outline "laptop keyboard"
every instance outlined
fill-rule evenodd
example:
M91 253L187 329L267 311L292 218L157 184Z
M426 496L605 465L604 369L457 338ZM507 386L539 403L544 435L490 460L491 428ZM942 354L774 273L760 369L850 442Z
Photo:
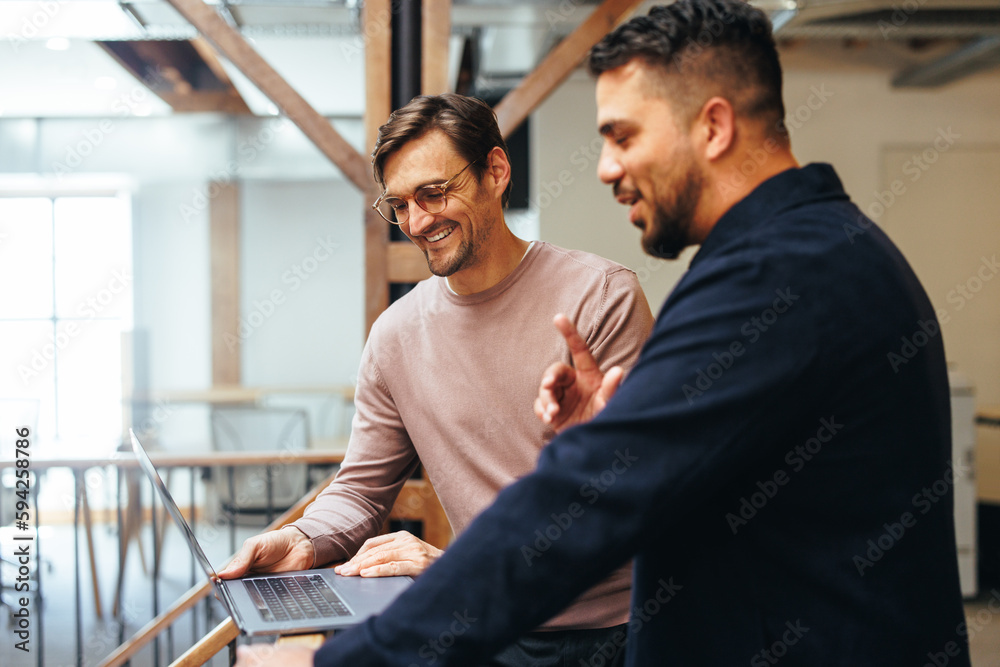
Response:
M350 615L350 611L342 600L329 586L320 574L315 575L275 576L244 581L247 592L253 600L262 618L270 622L338 617Z

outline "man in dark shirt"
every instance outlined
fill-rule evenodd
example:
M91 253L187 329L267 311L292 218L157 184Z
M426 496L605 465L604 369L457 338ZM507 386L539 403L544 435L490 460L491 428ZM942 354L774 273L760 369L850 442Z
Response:
M689 270L665 303L639 361L613 396L565 320L558 321L573 351L576 368L554 367L544 377L535 411L561 432L543 452L536 471L506 489L443 556L384 614L330 640L316 653L276 653L284 667L314 657L316 665L474 665L556 612L612 569L634 556L634 582L627 652L630 665L969 665L967 640L960 598L953 522L949 398L940 325L917 278L889 239L850 202L830 165L797 165L784 129L780 66L767 16L738 0L682 0L625 23L594 48L588 64L597 78L598 126L606 140L597 172L625 205L648 253L671 258L688 245L701 244ZM591 665L600 665L605 647L595 646Z

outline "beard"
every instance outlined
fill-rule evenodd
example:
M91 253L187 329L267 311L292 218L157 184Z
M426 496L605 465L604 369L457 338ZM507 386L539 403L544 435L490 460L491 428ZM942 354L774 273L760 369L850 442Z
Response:
M478 226L472 238L464 232L468 229L458 226L463 232L463 238L459 245L450 256L442 256L438 253L434 256L427 250L423 251L429 269L434 276L447 277L461 270L471 267L480 261L483 250L489 242L489 234L485 226Z
M672 191L668 198L654 200L653 218L642 236L642 246L646 253L655 257L666 259L675 259L687 246L692 245L691 232L695 210L700 199L704 188L704 179L702 173L693 162L688 162L686 169L672 185Z
M474 245L471 240L464 237L459 246L455 251L452 256L443 258L432 259L430 252L426 250L424 252L428 267L433 275L441 277L446 277L451 275L471 264L474 261L475 251Z

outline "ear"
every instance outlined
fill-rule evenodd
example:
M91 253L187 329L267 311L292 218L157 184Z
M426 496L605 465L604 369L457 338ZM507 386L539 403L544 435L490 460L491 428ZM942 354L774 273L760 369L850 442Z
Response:
M485 159L486 165L486 171L484 175L484 181L483 185L494 191L498 198L503 194L511 178L511 168L510 163L505 153L499 146L495 146L487 155Z
M715 161L722 157L735 144L736 123L735 112L730 102L726 98L715 96L705 102L695 121L696 136L702 144L703 154L708 161Z

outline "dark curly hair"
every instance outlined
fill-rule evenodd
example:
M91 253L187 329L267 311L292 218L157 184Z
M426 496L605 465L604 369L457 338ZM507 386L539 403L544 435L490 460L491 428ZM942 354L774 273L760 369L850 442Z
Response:
M383 168L388 158L408 142L436 129L448 136L457 152L468 162L482 158L495 147L499 146L509 158L508 149L500 131L495 113L491 107L479 99L451 93L437 95L423 95L415 97L407 104L392 113L386 123L380 127L372 157L373 174L379 185L385 187ZM488 167L484 160L480 160L469 168L480 182ZM502 196L502 205L506 207L511 191L510 182Z
M589 71L594 77L639 58L659 74L656 93L670 100L682 120L689 124L710 97L719 96L729 100L738 114L746 118L762 120L771 128L770 134L786 136L782 95L782 73L770 21L762 11L741 0L679 0L672 5L652 7L648 15L631 19L603 38L591 51L588 62Z

